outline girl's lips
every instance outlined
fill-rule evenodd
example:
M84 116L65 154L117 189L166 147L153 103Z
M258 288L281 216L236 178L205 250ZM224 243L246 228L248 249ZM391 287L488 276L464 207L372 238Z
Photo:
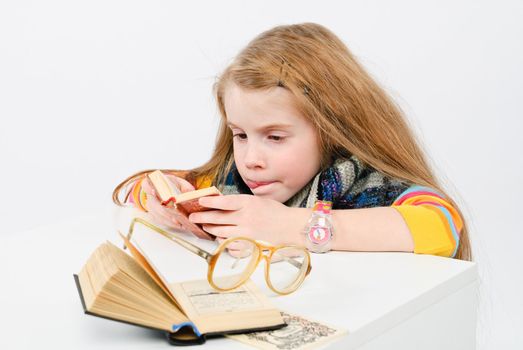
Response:
M267 185L272 183L274 182L256 182L248 180L245 181L248 187L252 190L259 187Z

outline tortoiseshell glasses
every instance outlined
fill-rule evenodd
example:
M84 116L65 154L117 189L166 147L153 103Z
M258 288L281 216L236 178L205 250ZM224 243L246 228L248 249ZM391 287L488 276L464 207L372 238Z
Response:
M265 271L265 277L267 284L275 293L283 295L294 292L302 283L311 270L310 255L306 248L297 246L273 246L268 243L246 237L232 237L222 242L213 253L207 251L173 233L156 226L143 219L135 217L131 222L127 238L131 239L136 223L139 223L160 234L191 252L205 259L208 264L207 278L210 285L218 291L227 291L237 288L248 280L262 259L266 260ZM227 252L233 247L229 252L238 252L233 254Z

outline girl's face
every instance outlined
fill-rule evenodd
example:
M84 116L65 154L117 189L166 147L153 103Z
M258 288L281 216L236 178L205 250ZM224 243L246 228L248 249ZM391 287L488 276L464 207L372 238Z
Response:
M240 175L244 181L255 195L279 201L283 203L289 199L301 189L319 172L321 156L316 130L313 126L297 109L294 105L293 96L289 91L281 87L276 87L269 90L245 90L232 83L226 88L224 101L228 124L233 134L234 159Z

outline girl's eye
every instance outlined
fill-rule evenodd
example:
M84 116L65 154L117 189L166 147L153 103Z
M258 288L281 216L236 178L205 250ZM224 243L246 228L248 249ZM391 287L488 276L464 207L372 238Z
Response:
M285 138L283 136L275 135L269 135L269 139L270 139L274 141L281 141Z
M237 133L239 134L234 134L233 137L235 137L241 140L243 140L247 139L247 135L244 133Z
M279 142L283 141L285 137L284 136L274 135L270 135L269 134L268 139L275 142ZM233 138L238 138L236 139L241 140L243 141L248 139L247 134L243 133L236 133L238 134L233 134Z

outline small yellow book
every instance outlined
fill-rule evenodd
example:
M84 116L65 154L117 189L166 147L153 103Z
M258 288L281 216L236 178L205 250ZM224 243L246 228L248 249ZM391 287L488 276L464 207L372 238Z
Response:
M202 197L209 196L221 195L221 192L214 186L197 190L182 193L159 169L147 175L151 184L154 188L163 206L175 208L176 218L185 230L192 232L196 237L213 240L215 237L204 231L200 225L190 222L188 216L194 212L205 211L210 209L199 205L198 199Z
M211 287L206 279L184 281L172 283L158 270L157 266L161 266L161 261L154 263L151 259L151 255L144 252L145 245L140 247L136 241L131 242L122 236L126 245L129 249L130 255L109 242L101 244L91 255L79 273L74 276L84 311L87 314L149 328L165 331L169 342L180 345L204 343L208 337L257 331L278 329L285 326L280 311L273 306L265 295L250 281L231 291L225 292L218 292ZM178 263L185 270L191 269L191 264ZM169 258L176 257L182 254L174 250Z

